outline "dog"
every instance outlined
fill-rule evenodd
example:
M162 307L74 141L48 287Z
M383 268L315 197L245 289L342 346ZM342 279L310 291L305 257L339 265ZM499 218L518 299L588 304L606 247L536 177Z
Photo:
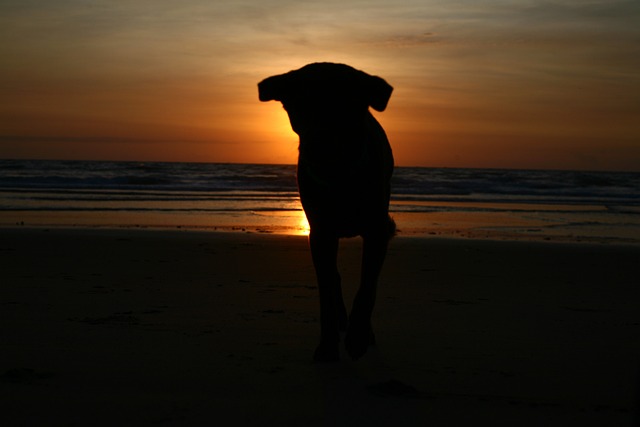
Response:
M320 362L339 361L340 331L346 331L345 347L351 359L359 359L375 341L371 325L372 312L375 304L377 283L385 258L389 241L395 233L395 223L389 214L390 182L394 167L392 150L384 130L370 112L369 107L381 112L386 108L393 89L385 80L343 64L325 63L311 63L299 69L266 78L258 84L260 101L280 101L288 114L292 128L299 136L299 151L297 171L298 188L302 205L310 227L309 242L319 290L321 334L320 343L314 352L314 360ZM343 300L340 276L337 265L339 238L361 236L363 240L361 280L349 317Z

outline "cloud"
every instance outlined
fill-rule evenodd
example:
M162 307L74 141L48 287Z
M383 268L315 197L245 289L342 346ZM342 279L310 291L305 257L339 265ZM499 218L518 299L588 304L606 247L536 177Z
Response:
M412 47L426 45L431 45L442 41L442 38L431 32L422 32L424 33L416 34L398 35L389 37L382 41L382 45L386 47L395 47L399 48Z
M577 2L572 0L562 1L558 0L552 1L546 0L528 4L520 9L520 15L530 22L540 22L552 25L559 24L565 26L572 23L579 24L613 24L612 29L619 30L621 26L628 26L637 30L637 19L640 14L640 4L634 0L590 0Z

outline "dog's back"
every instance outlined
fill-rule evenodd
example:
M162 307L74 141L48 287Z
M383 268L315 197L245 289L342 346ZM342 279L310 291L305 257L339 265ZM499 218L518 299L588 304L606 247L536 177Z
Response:
M298 182L302 204L312 229L342 237L359 235L384 230L391 232L392 223L388 215L390 191L390 180L393 169L393 156L385 132L369 111L370 106L379 111L384 111L393 88L383 80L342 64L316 63L291 72L266 79L259 84L260 100L280 100L289 116L293 130L300 136L298 168Z

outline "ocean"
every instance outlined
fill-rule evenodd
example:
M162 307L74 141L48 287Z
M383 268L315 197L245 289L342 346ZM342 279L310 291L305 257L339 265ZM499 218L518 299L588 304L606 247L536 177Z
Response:
M0 160L0 226L79 227L125 227L305 234L308 230L297 192L295 165L73 161ZM640 243L640 173L537 170L512 170L396 167L393 177L391 211L398 225L400 235L483 238Z

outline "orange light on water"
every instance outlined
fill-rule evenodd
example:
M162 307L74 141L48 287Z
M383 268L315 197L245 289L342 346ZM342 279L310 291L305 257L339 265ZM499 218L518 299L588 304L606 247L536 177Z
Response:
M306 216L302 210L298 219L297 230L298 232L295 234L301 235L308 236L310 232L310 227L308 222Z
M278 211L266 213L258 216L261 219L259 228L270 229L272 232L298 236L308 236L310 232L310 228L306 217L303 210L295 210L291 211Z

